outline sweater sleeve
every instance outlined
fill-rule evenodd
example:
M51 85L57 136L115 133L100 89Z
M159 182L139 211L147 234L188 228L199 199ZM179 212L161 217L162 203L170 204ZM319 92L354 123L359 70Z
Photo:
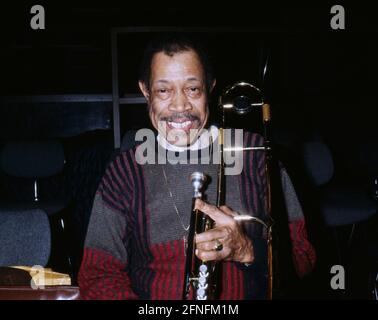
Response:
M290 177L282 163L279 163L282 189L287 213L288 215L289 230L292 250L292 257L296 273L301 278L312 271L315 265L316 259L316 253L314 248L308 239L305 219L301 205L296 193ZM258 160L257 166L257 170L259 177L259 181L262 186L262 190L267 190L267 181L265 173L265 165L266 159L265 155L261 153ZM265 206L267 206L267 199L263 191L260 196L264 199Z
M84 247L84 254L79 273L78 280L80 289L80 293L83 299L138 299L137 294L133 291L130 277L128 271L130 233L130 224L127 217L128 210L132 195L132 189L127 185L127 181L121 173L120 157L109 164L101 181L95 196Z
M298 276L302 277L309 273L313 270L316 260L316 253L314 248L308 239L304 214L303 215L302 207L299 201L293 185L289 176L285 169L282 166L281 171L281 180L288 216L290 235L292 246L293 261Z

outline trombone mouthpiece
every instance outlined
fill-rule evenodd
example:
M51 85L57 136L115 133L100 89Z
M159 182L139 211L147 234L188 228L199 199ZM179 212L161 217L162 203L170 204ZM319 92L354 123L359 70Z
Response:
M206 176L204 173L200 172L195 172L191 174L190 178L192 185L194 189L194 196L196 197L201 196L201 192L200 192L203 187L206 180Z

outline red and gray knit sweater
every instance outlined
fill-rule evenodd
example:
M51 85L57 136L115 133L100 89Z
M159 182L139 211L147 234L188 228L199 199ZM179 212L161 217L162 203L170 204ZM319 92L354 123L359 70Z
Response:
M189 225L192 190L188 178L190 172L202 170L213 178L206 191L207 201L214 204L216 193L216 166L211 164L139 165L135 159L135 148L118 154L108 166L96 193L86 239L83 258L78 280L82 297L88 299L182 299L185 258L185 249L184 240L188 233L183 227ZM245 231L255 245L255 259L253 264L247 267L235 262L222 262L222 282L220 299L264 299L266 287L266 247L265 234L260 224L250 224L245 227ZM254 151L244 153L242 174L235 176L226 176L226 204L239 213L248 213L266 220L266 200L264 196L266 189L264 166L265 161L263 152ZM315 252L307 237L302 210L290 180L285 170L281 170L282 182L289 219L289 227L293 262L298 275L302 276L311 271L315 262ZM252 146L261 145L263 141L260 135L245 132L244 146ZM168 184L163 177L162 165L168 178ZM175 213L175 204L180 214ZM170 199L169 190L174 195Z

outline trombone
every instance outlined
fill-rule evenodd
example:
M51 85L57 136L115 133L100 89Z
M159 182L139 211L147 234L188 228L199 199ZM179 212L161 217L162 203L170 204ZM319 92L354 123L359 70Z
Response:
M220 161L217 177L217 194L216 207L224 206L225 192L225 173L224 152L237 151L261 151L266 153L266 159L265 172L267 179L267 206L268 222L249 215L242 215L235 217L236 220L244 222L256 222L261 224L266 228L267 240L267 275L268 273L266 295L267 299L272 299L274 286L273 277L273 243L274 241L272 229L274 222L272 211L272 186L271 182L272 152L270 134L270 126L271 118L270 105L264 101L261 91L253 85L247 82L239 81L224 90L219 99L218 105L221 116L221 125L219 129L218 144L219 142ZM196 300L217 299L219 292L219 285L220 263L211 261L201 261L195 255L195 234L203 232L213 227L213 220L194 208L195 199L202 197L202 192L206 179L206 175L200 172L196 172L191 175L191 180L194 190L192 211L195 213L191 215L190 231L188 238L187 257L185 269L183 299L188 299L191 297ZM246 114L256 109L260 109L262 113L264 144L260 146L246 147L239 147L233 148L224 146L224 132L226 116L227 112L234 112L239 115ZM190 296L191 287L194 293Z

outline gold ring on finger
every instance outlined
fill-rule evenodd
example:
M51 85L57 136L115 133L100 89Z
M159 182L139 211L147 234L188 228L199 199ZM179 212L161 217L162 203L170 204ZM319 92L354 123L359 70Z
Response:
M215 251L221 251L223 248L223 244L218 240L215 241L217 242L214 248Z

